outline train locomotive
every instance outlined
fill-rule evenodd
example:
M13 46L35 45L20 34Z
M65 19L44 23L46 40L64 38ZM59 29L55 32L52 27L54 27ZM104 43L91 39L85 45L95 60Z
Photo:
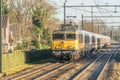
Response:
M98 34L94 33L79 29L69 29L65 30L57 30L53 31L52 36L52 53L56 59L57 59L61 60L66 59L71 61L76 60L83 56L90 54L88 53L92 53L92 52L104 47L108 45L110 45L110 37L108 36Z

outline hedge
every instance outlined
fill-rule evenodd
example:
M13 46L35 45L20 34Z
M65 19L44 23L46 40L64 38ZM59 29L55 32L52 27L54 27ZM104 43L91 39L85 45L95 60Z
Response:
M3 54L2 59L2 66L3 70L2 68L3 72L7 70L8 69L9 69L19 66L26 64L31 64L33 62L45 59L52 57L51 52L51 50L49 49L46 50L32 51L21 52L17 53L7 54Z
M49 49L45 50L41 50L35 51L27 51L25 55L25 56L26 61L24 62L29 63L40 60L52 57L51 52L51 50Z

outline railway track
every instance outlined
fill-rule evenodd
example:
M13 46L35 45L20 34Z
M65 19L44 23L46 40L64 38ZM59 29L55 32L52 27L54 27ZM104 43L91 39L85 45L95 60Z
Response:
M116 49L112 51L112 53L104 65L105 66L101 66L102 68L97 78L97 80L108 80L107 77L108 79L107 75L109 75L109 72L106 71L111 70L109 69L111 65L114 65L114 61L115 63L114 59L118 51L116 50L118 49Z
M109 63L110 59L112 58L113 54L111 54L105 61L104 60L102 64L101 62L101 65L97 68L99 69L96 69L93 73L88 79L89 80L100 80L103 73Z
M73 68L74 68L73 63L66 63L68 64L64 64L64 65L60 67L50 71L51 72L47 72L38 76L35 78L32 79L36 80L43 80L48 79L52 77L54 77L62 73L63 72L65 72Z
M5 79L9 80L13 78L21 76L26 74L30 72L38 70L38 69L46 67L52 64L53 63L46 63L48 64L39 65L41 66L36 66L32 68L19 72L10 76L5 77Z
M106 66L110 60L114 53L110 54L106 54L107 52L106 50L106 53L101 55L102 56L99 56L96 60L95 59L92 63L88 64L81 69L73 75L71 76L69 80L81 80L79 79L83 80L87 80L85 79L92 80L97 80L97 77L99 74L101 75L103 73L100 74L100 72L101 72L104 67L104 70ZM108 52L111 52L109 49ZM92 76L91 74L92 72Z
M111 54L104 66L102 67L101 71L97 77L97 80L100 80L102 77L104 72L108 65L111 58L114 54Z
M24 74L18 76L10 79L8 80L27 80L32 78L36 76L37 75L44 73L42 72L47 72L52 69L57 68L61 66L63 66L63 64L59 63L54 63L47 65L38 69L37 69L34 71Z

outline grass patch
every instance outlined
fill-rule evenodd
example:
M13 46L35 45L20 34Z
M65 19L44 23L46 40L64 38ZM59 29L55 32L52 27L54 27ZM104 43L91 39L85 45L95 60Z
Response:
M8 72L8 69L11 69L17 66L20 66L25 64L25 58L24 53L17 53L19 54L15 53L13 54L4 54L2 57L2 68L3 72L7 72L6 71Z
M117 72L118 76L117 80L120 80L120 63L118 63L118 71Z
M3 70L6 72L7 76L8 75L21 71L32 67L35 66L45 63L52 62L56 62L56 60L52 58L47 59L43 60L42 60L34 62L33 62L30 64L25 64L18 66L8 69Z
M29 68L38 64L40 64L48 62L52 62L53 60L53 62L56 60L52 59L49 59L52 57L51 50L50 49L46 49L46 50L33 51L21 52L9 54L3 54L2 57L2 70L4 73L5 71L7 75L10 74L12 74L19 71L23 70L27 68Z
M7 75L9 75L20 71L34 66L36 65L29 64L31 65L27 64L22 64L24 65L17 66L13 68L7 69L4 70L4 73L5 71Z

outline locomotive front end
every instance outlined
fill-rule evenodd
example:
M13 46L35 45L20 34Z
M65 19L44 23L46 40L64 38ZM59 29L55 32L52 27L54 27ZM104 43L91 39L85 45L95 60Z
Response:
M76 36L75 32L70 33L72 32L54 32L53 35L52 50L52 52L55 57L55 58L60 59L70 59L71 55L76 53L77 46L75 45L77 44L76 41Z

